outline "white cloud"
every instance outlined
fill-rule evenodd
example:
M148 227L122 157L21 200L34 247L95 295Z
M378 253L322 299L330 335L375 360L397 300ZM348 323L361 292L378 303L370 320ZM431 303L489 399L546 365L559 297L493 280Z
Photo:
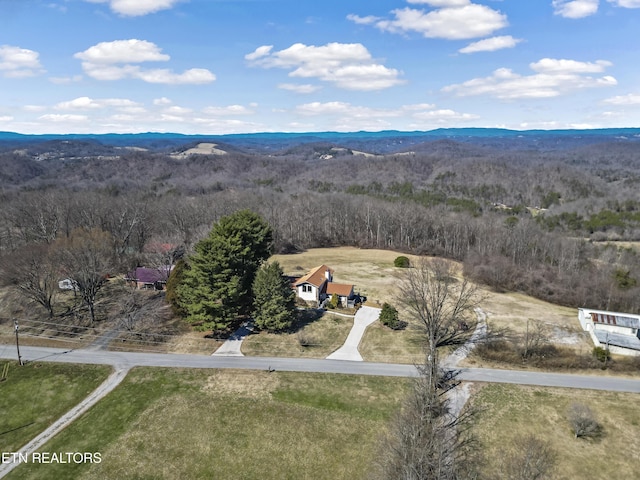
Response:
M171 100L165 97L161 97L153 100L153 104L159 106L169 105L173 103Z
M507 16L498 11L486 6L460 0L435 0L419 2L414 1L409 3L424 3L434 7L443 7L427 12L423 10L406 7L402 9L396 9L391 12L395 18L391 19L379 19L375 17L362 17L351 14L347 18L356 23L374 25L381 30L396 33L417 32L428 38L437 38L455 40L476 38L488 36L508 25Z
M267 57L273 49L273 45L267 45L263 46L260 46L253 52L244 56L244 58L248 61L252 62L264 57Z
M396 108L376 108L354 105L347 102L333 101L335 102L314 102L298 105L294 112L307 119L312 118L324 121L334 129L338 131L371 130L379 130L389 128L394 125L393 121L407 121L406 127L413 129L424 129L467 122L478 119L477 115L459 112L449 109L440 109L431 104L415 104L403 105ZM307 128L318 128L317 125L309 126L308 122L301 122Z
M85 96L83 97L79 97L70 101L60 102L54 106L54 109L59 110L88 110L112 107L127 109L137 108L141 106L138 103L128 99L118 98L94 99Z
M467 5L472 2L469 0L406 0L411 4L425 4L429 5L433 7L458 7Z
M39 60L39 53L35 51L10 45L0 45L0 73L9 78L20 78L34 76L43 73L43 70Z
M51 83L63 85L61 84L67 84L79 82L83 79L82 75L73 75L75 76L65 77L50 77L49 80Z
M595 62L582 62L573 60L544 58L539 61L530 64L530 68L535 71L542 73L561 74L584 73L602 73L608 67L612 66L611 62L603 60L598 60Z
M91 3L108 3L112 11L124 16L140 16L172 8L182 0L85 0Z
M193 112L193 110L189 108L188 108L175 105L167 108L164 111L165 114L174 115L187 115Z
M214 116L239 115L250 115L254 113L253 111L241 105L230 105L222 107L214 106L207 107L203 109L203 113Z
M370 25L374 24L379 21L382 20L380 17L372 16L367 16L363 17L353 14L349 14L348 16L347 14L347 19L357 24L364 25Z
M599 0L552 0L552 5L554 9L554 14L573 19L582 18L596 14L599 6ZM608 0L608 2L618 7L631 9L640 8L640 0Z
M298 84L284 83L278 85L278 88L285 90L290 91L301 94L308 94L313 93L321 89L322 87L316 85L306 84Z
M291 70L288 76L299 78L317 78L343 89L367 91L384 89L403 83L400 78L401 72L377 63L366 48L361 44L357 43L353 44L331 43L323 46L309 46L298 43L286 49L274 52L270 46L263 46L245 56L250 65L266 68L278 67Z
M507 68L496 69L491 76L483 78L476 78L460 84L449 85L441 90L447 93L451 93L461 97L465 96L486 95L502 99L550 98L573 92L579 89L612 86L618 84L613 76L592 77L584 74L591 73L601 73L611 63L601 60L594 62L580 62L571 60L546 58L530 64L531 69L538 73L531 75L520 75Z
M90 98L85 96L86 97L79 97L70 101L60 102L53 107L58 110L66 110L85 109L89 109L102 108L97 102Z
M640 94L636 94L630 93L630 94L612 97L604 100L603 103L612 105L623 106L636 105L640 105Z
M65 123L69 122L72 123L78 123L87 122L89 119L89 117L85 115L69 114L46 114L39 117L38 116L38 120L47 121L45 122Z
M554 14L567 18L577 19L578 18L583 18L597 13L599 4L599 0L553 0L552 5L554 9Z
M517 39L510 36L498 36L474 42L459 50L460 53L466 53L464 54L490 51L494 51L507 48L512 48L522 41L521 39Z
M216 78L213 73L206 69L200 68L193 68L180 73L176 73L168 69L152 69L146 70L141 68L137 63L166 61L170 60L170 56L163 53L156 44L143 40L133 39L108 42L102 42L93 46L82 52L75 53L74 57L82 60L82 66L85 73L96 80L113 81L128 78L138 79L149 83L168 84L201 84L213 82Z
M611 3L619 7L628 8L640 8L640 0L607 0Z
M207 69L193 68L179 74L173 72L167 69L143 70L139 70L133 73L132 76L149 83L168 84L203 84L210 83L216 80L216 76Z
M0 122L4 123L9 122L11 122L14 118L15 117L9 116L0 116Z
M23 105L22 110L29 112L40 112L44 111L48 108L47 107L42 105Z
M158 46L151 42L137 39L129 39L127 40L119 40L108 42L102 42L95 45L82 52L77 53L73 56L85 62L93 64L139 63L150 61L167 61L170 59L169 55L163 54Z
M436 109L438 110L425 111L415 114L414 118L418 120L424 120L440 122L451 121L453 120L458 121L468 121L478 119L479 115L465 113L461 113L448 109Z

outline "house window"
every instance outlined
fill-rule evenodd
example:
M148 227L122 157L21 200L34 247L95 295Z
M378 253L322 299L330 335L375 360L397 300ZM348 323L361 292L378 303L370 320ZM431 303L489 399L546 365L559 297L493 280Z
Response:
M308 285L306 284L302 286L302 292L311 292L312 290L311 285Z

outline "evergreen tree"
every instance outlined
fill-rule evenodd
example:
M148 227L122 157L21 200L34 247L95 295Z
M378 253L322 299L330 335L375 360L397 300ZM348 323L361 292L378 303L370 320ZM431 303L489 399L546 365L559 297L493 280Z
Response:
M272 332L279 332L290 328L295 320L295 294L287 277L285 277L281 268L277 261L259 268L253 285L254 299L254 315L255 324L258 328Z
M397 309L388 303L384 303L379 317L380 322L386 326L392 329L398 329L400 323L399 316Z
M226 330L238 316L250 313L252 302L252 285L258 268L271 254L273 236L271 227L258 215L248 210L242 210L221 219L213 228L209 235L195 245L195 252L188 260L189 268L184 271L183 278L178 288L179 305L186 312L188 321L202 329Z
M174 313L181 315L184 313L179 302L178 291L179 285L182 283L187 265L184 259L180 259L173 268L167 280L165 299L171 306Z

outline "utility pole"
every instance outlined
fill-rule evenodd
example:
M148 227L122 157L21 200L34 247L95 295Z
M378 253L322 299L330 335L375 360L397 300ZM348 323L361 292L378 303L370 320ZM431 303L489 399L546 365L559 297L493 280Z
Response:
M18 359L20 367L24 365L23 364L20 353L19 346L19 338L18 334L19 330L18 320L14 319L15 332L16 338L16 344Z

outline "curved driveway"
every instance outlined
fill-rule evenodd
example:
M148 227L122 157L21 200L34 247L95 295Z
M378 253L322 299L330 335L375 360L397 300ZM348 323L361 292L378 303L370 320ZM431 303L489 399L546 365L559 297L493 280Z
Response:
M28 361L49 361L75 363L115 365L126 368L138 366L200 368L226 368L328 373L411 377L418 375L414 365L360 362L320 359L255 357L232 357L173 354L77 350L67 350L52 348L23 346L21 350L23 358ZM640 379L634 379L605 376L595 376L494 369L462 368L460 379L468 381L489 382L601 390L640 393ZM4 349L3 358L15 358L15 354L11 355L10 349Z

